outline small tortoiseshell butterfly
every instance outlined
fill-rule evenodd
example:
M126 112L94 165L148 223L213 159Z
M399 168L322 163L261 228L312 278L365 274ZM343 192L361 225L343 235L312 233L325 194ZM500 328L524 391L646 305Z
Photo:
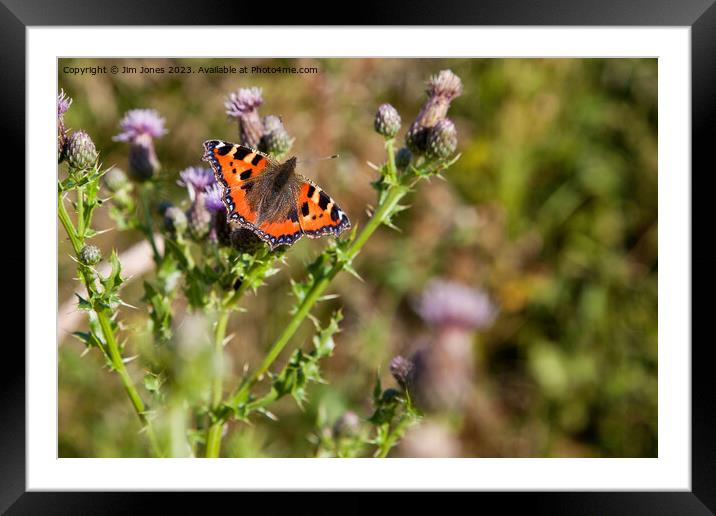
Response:
M295 172L297 160L294 156L281 164L270 156L248 147L219 140L209 140L204 143L205 150L204 159L211 164L218 182L223 188L223 200L228 212L227 220L249 229L268 244L271 249L281 245L292 245L304 235L313 238L329 235L337 236L346 229L350 228L350 222L347 216L329 196L318 186Z

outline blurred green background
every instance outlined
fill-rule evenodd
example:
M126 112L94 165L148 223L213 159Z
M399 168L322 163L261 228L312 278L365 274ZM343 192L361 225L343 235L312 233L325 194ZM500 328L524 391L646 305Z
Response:
M75 100L65 118L67 127L89 131L105 164L127 169L127 144L111 141L125 110L154 107L166 118L169 134L156 141L166 198L178 204L187 194L176 183L178 170L201 163L202 142L210 137L237 141L237 126L224 115L224 98L239 87L262 86L265 100L260 113L279 115L295 140L292 152L301 159L340 154L340 159L310 163L299 171L324 186L360 228L375 197L370 184L376 174L366 163L384 160L383 141L372 129L376 106L390 101L404 118L399 142L424 101L425 79L447 67L463 79L464 94L453 102L449 114L458 127L460 160L446 174L447 181L422 182L396 223L402 232L383 228L366 244L355 265L365 282L342 273L330 288L341 298L318 306L319 319L341 305L345 315L334 356L324 363L326 385L310 386L309 401L301 411L292 400L282 400L273 411L280 420L231 425L224 452L228 456L312 456L317 421L332 421L347 409L367 418L371 412L370 395L376 372L390 386L389 360L397 354L409 355L428 330L411 307L430 278L440 277L487 291L501 311L494 324L474 338L475 401L469 410L423 423L442 427L436 438L449 440L461 456L520 457L656 457L657 448L657 59L468 59L128 60L60 59L58 84ZM83 345L68 334L60 314L59 362L59 456L137 456L145 454L136 419L116 377L107 372L97 351L82 356ZM255 364L289 318L289 278L302 278L304 266L326 242L303 239L288 252L288 264L260 291L242 302L248 311L233 317L228 330L237 334L226 348L230 361L229 385L235 385L245 363ZM317 66L319 74L186 74L72 75L63 73L63 66L266 65ZM68 245L61 237L59 252L59 304L63 304L78 287ZM145 340L143 309L122 309L130 356ZM96 240L106 256L112 248L124 251L142 238L138 233L110 231ZM133 278L122 295L128 303L142 308L142 278ZM310 341L311 325L307 322L292 342L300 346ZM105 229L114 225L104 210L98 210L96 228ZM141 358L130 369L141 385ZM392 455L417 455L403 446ZM178 320L186 313L181 299L177 304Z

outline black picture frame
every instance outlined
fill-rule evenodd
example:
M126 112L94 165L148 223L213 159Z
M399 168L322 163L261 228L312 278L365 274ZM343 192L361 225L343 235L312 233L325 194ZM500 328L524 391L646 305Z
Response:
M342 21L317 20L319 9L306 9L302 3L283 4L270 15L270 24L341 25L376 24L409 25L469 25L686 26L691 27L692 119L692 169L713 173L712 146L716 115L716 0L632 0L603 0L599 2L580 0L493 0L477 2L412 0L409 7L368 0L336 17ZM7 152L11 149L26 149L25 114L26 28L30 26L97 25L194 25L243 24L241 13L248 13L253 24L260 20L255 7L245 2L226 3L209 0L198 2L183 0L128 1L0 0L0 50L3 78L0 82L1 122L5 131L4 146L15 170L24 169L25 151ZM692 345L692 491L684 492L485 493L478 496L494 498L503 511L526 506L531 513L628 514L713 514L716 510L716 392L711 383L711 366L707 356L710 343L703 340ZM26 492L25 405L25 352L16 342L4 344L4 364L14 364L0 375L3 423L0 427L0 510L12 514L51 514L108 513L167 509L164 500L170 498L183 504L185 496L174 493L139 493L128 496L122 493ZM371 510L375 503L362 497L350 510ZM211 504L222 503L231 494L225 494ZM25 172L25 192L31 186ZM691 345L686 342L672 345Z

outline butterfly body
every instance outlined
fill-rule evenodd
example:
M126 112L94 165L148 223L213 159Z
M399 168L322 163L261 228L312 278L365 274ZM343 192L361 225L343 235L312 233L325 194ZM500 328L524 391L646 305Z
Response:
M204 159L211 164L217 180L223 189L223 201L227 208L227 220L252 231L269 245L272 249L280 245L291 245L304 235L315 238L327 235L337 236L351 225L349 219L333 200L317 185L296 173L296 158L290 158L281 164L270 156L248 147L219 140L209 140L204 143L205 151Z

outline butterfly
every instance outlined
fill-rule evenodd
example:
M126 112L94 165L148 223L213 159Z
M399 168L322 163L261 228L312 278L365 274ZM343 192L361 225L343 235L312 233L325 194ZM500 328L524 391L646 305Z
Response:
M291 245L305 235L312 238L318 238L325 235L339 235L351 226L349 219L330 196L314 183L296 173L297 158L292 157L282 163L270 156L249 147L220 140L208 140L204 142L205 153L203 159L209 162L223 191L222 199L227 208L227 220L252 231L272 248L282 245Z

